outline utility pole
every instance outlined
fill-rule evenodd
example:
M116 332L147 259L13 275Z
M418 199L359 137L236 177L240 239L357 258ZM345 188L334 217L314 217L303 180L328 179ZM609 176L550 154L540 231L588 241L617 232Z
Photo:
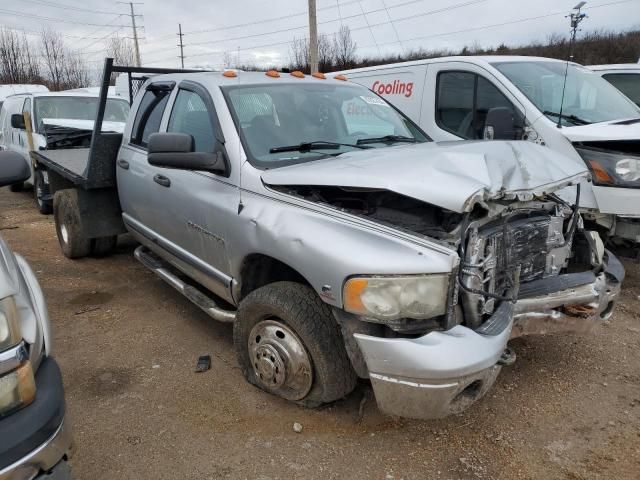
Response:
M312 74L318 72L319 68L318 63L318 40L317 27L316 4L316 0L309 0L308 3L309 25L309 41L310 63L310 73Z
M133 35L135 54L136 64L137 68L141 66L141 62L140 55L138 37L136 23L136 16L134 10L134 2L128 2L130 6ZM119 2L122 3L128 3L126 2Z
M580 11L587 2L585 1L580 1L573 9L571 13L567 15L570 19L571 32L569 50L569 54L565 65L565 69L562 92L557 123L557 128L562 128L563 112L564 101L568 71L569 62L574 60L574 50L575 42L580 23L588 16Z
M181 64L181 68L184 69L184 57L183 46L184 48L183 41L183 34L181 28L181 24L179 24L179 34L178 32L179 40L180 54Z

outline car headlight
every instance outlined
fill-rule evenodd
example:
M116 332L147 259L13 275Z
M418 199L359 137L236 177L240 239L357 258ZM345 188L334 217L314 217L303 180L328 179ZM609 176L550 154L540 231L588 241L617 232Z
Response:
M594 184L602 186L640 187L640 157L628 154L607 152L595 149L575 147L576 149L586 163L592 174Z
M30 361L26 360L26 352L23 357L18 353L25 350L20 344L22 337L19 324L19 314L13 297L6 297L0 301L0 352L5 354L6 360L0 361L0 417L12 412L31 403L35 398L36 387L33 369ZM15 362L21 362L17 366Z
M351 313L383 321L390 321L403 318L418 319L427 319L446 314L450 274L435 274L423 276L389 276L355 277L350 279L345 283L343 295L345 310Z
M4 351L18 344L22 340L19 324L19 317L17 308L13 297L6 297L0 301L0 352Z

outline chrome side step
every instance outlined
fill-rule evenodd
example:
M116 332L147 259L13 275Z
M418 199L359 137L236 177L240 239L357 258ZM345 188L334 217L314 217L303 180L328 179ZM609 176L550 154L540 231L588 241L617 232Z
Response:
M225 310L219 307L215 300L204 293L200 290L181 279L172 272L173 268L166 262L156 256L144 246L138 246L134 252L134 257L145 266L195 304L211 317L216 320L222 322L235 322L236 313L233 311Z

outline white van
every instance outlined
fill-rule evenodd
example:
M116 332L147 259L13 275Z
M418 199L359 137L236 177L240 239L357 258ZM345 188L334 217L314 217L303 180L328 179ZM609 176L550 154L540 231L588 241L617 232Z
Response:
M585 217L613 236L640 243L640 108L607 82L591 71L575 63L569 63L561 120L559 119L566 62L547 58L506 56L465 56L439 58L357 69L343 72L350 80L363 85L386 98L420 125L436 141L468 139L523 139L545 145L578 161L586 163L592 173L593 186L582 189L581 206L586 209Z
M31 149L38 150L64 148L86 148L90 144L99 96L80 92L62 92L48 93L44 92L14 95L7 97L0 111L0 143L8 150L19 152L31 166L32 175L28 182L34 186L34 194L38 208L43 213L50 213L52 208L46 172L34 170L29 153ZM107 101L102 131L122 132L129 112L129 104L124 98L112 96ZM33 146L29 144L28 134L24 120L24 112L30 113ZM24 185L12 186L13 192L21 189Z
M48 92L49 90L46 86L37 84L0 84L0 109L4 101L7 97L13 95L23 93L35 93Z
M595 72L617 88L638 105L640 106L640 63L636 64L621 64L599 65L589 66L588 68Z

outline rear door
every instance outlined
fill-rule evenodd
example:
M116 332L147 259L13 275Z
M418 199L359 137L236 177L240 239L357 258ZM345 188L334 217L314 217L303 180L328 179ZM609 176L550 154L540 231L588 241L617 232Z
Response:
M444 62L430 64L427 74L426 88L423 99L420 125L436 141L458 140L463 139L470 140L483 139L485 132L485 121L491 109L507 109L512 112L521 133L524 123L524 109L515 98L490 72L478 65L462 62Z

